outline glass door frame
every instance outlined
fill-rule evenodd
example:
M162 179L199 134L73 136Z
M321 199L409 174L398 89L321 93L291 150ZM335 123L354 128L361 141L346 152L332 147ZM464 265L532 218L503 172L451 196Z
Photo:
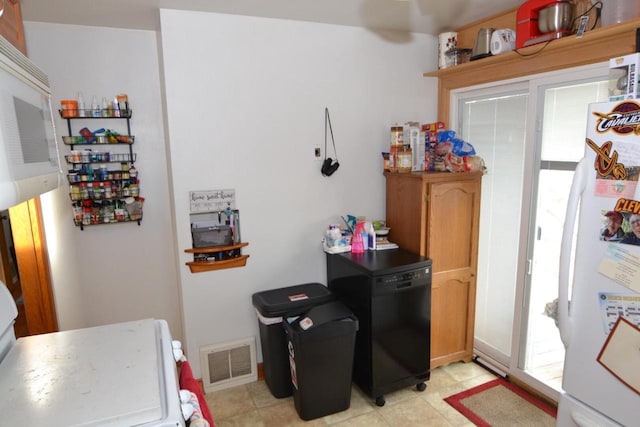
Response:
M544 87L570 85L600 78L608 74L608 63L604 62L574 68L555 71L532 76L451 90L450 108L451 128L455 130L461 129L461 116L458 110L462 100L477 98L476 93L491 91L497 96L503 93L502 88L506 86L521 83L527 84L529 95L527 104L528 114L533 120L527 120L524 153L524 169L521 206L521 218L520 233L519 250L513 320L511 354L506 358L498 356L490 362L499 369L555 401L559 400L559 392L533 377L520 367L526 353L528 310L525 305L528 301L529 275L529 261L532 255L532 240L535 236L535 211L537 203L537 182L540 169L541 147L541 123L543 100L539 91ZM492 358L492 355L481 352L486 357Z

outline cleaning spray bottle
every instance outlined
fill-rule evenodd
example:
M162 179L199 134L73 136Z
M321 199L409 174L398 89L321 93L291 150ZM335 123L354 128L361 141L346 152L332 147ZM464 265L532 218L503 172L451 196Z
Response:
M356 225L355 230L353 234L351 245L351 253L364 253L364 244L362 234L364 231L364 222L357 222Z

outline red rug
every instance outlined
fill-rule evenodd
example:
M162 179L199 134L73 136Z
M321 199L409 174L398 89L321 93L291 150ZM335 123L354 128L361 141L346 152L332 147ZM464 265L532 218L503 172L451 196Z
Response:
M491 381L443 399L476 425L481 427L523 425L555 426L555 420L558 410L545 402L502 378Z

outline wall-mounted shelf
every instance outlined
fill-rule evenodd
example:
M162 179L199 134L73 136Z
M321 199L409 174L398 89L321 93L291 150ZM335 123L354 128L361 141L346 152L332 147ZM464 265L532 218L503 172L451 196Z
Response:
M70 148L71 152L63 157L71 168L68 172L69 195L72 202L74 224L82 230L87 226L132 222L141 223L144 198L140 197L137 171L134 165L137 156L133 151L134 138L131 134L130 120L132 115L132 109L119 110L118 115L110 115L92 116L92 110L75 110L71 112L59 109L60 116L66 120L68 135L62 137L64 145ZM124 120L126 124L126 135L109 130L104 130L103 134L97 135L85 128L79 131L80 135L73 135L72 121L89 119L108 120ZM92 147L83 151L76 151L76 146ZM98 146L113 150L108 151L96 150ZM117 169L112 168L115 163L121 164ZM113 152L119 150L124 152Z
M194 273L245 266L248 255L241 255L241 248L248 246L248 242L229 245L185 249L184 252L194 254L194 261L184 263L189 267L191 272Z
M513 51L446 68L423 73L424 77L438 77L438 120L449 125L450 105L450 92L455 89L558 70L607 61L611 58L636 52L636 30L640 25L640 19L586 31L580 39L574 35L556 39L547 44L543 43L530 46L519 50L520 54Z

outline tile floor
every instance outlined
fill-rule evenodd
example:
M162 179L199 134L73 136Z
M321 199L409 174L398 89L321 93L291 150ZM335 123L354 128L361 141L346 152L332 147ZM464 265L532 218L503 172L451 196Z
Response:
M474 426L468 420L445 402L443 398L494 379L494 375L475 363L456 363L433 370L425 391L419 393L414 386L385 395L386 403L383 407L379 407L355 385L352 388L350 409L309 421L300 419L295 409L292 397L277 399L272 396L264 381L260 381L206 394L206 399L217 427L244 426L256 427L325 426L361 426L366 427L389 426L410 426L427 425L436 427L441 426Z

